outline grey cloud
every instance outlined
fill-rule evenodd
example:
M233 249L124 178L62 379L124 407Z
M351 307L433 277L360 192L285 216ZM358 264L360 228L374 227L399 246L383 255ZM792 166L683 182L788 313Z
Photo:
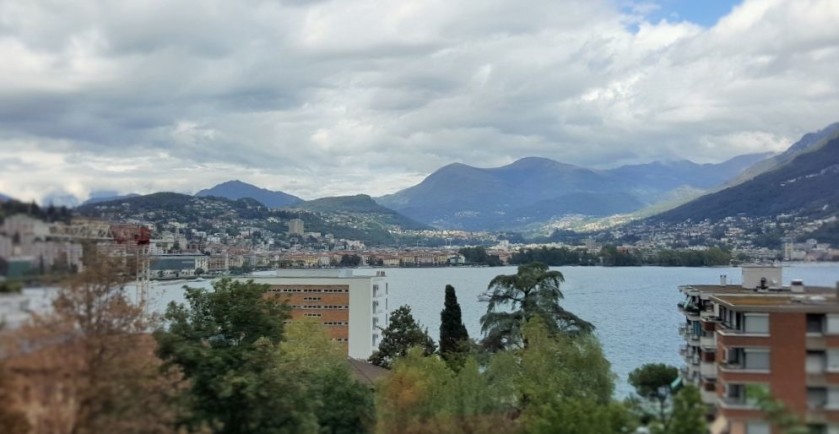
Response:
M0 55L14 60L0 67L0 104L0 150L5 158L17 159L15 172L0 180L0 191L37 198L58 190L38 177L51 172L50 181L79 196L103 188L142 193L162 189L191 192L234 176L310 198L337 193L387 193L406 187L440 166L456 161L486 167L533 155L600 167L662 159L689 158L699 161L718 161L740 153L782 148L802 133L833 122L839 110L839 27L839 12L832 0L748 0L711 29L684 22L645 22L642 9L623 14L615 1L470 0L418 2L354 0L232 2L216 0L178 2L128 0L116 3L81 1L68 4L26 0L11 0L0 5Z

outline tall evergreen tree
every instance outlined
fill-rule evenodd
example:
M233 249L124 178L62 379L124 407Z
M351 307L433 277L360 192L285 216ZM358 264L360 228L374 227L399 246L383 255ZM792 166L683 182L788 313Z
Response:
M446 285L444 307L441 313L440 338L439 341L440 354L446 359L449 355L462 351L469 338L468 333L463 323L461 308L457 300L455 289L452 285Z
M436 345L428 334L413 317L409 306L405 305L398 308L391 313L388 326L382 333L382 340L379 345L379 349L369 358L369 362L389 369L395 359L405 356L408 350L413 347L421 347L426 355L432 354L436 349Z

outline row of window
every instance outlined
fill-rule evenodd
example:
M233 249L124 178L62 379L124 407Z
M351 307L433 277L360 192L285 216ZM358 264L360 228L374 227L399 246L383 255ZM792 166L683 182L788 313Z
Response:
M755 334L769 334L769 318L768 314L762 313L743 313L720 307L720 315L725 324L729 327L740 332ZM835 314L807 314L806 322L807 324L807 333L814 334L839 334L839 315Z
M348 326L348 321L323 321L321 324L328 326ZM303 315L308 318L320 318L322 314L316 313L307 313ZM285 320L283 323L288 324L292 322L292 320Z
M770 370L770 352L768 348L727 348L724 353L724 356L727 367L732 368L737 368L749 370ZM825 350L808 351L806 358L805 369L808 374L822 374L826 372L839 372L839 349L831 349L824 351Z
M348 342L348 339L346 338L334 338L331 340L335 341L340 342Z
M321 297L304 297L303 300L306 301L321 301Z
M344 310L348 309L348 305L288 305L293 309L310 309L331 310Z
M269 292L286 293L348 293L350 289L346 288L293 288L280 287L276 288L271 288Z
M348 326L348 322L346 321L325 321L321 323L324 325L331 326Z

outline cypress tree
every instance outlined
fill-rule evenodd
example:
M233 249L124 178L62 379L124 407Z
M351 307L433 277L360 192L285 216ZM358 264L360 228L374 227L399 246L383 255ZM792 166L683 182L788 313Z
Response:
M457 300L455 289L452 285L446 285L445 290L445 298L444 307L441 313L440 338L439 342L441 355L445 358L449 354L462 352L465 344L469 338L467 331L463 323L462 318L461 308Z

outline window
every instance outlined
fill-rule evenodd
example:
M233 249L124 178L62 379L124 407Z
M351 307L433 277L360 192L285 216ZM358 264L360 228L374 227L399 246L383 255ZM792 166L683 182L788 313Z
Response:
M808 387L807 392L807 397L808 407L811 409L822 409L826 406L828 397L827 390L826 388L820 388Z
M765 334L769 333L769 319L768 315L764 314L745 314L745 324L744 331L747 333L756 333Z
M744 369L757 370L770 370L770 354L768 349L758 349L746 348L744 350L745 354Z
M806 362L806 374L820 374L824 373L826 365L827 360L825 352L821 351L811 351L807 353Z
M839 372L839 349L830 349L826 351L826 370L829 372Z
M771 434L771 430L770 426L768 422L758 421L754 421L746 423L746 434Z
M826 317L826 334L839 334L839 315L835 314L828 314Z
M827 407L830 409L835 409L839 408L839 388L833 387L827 389Z
M807 314L807 333L820 334L824 333L825 329L826 316L823 314Z

